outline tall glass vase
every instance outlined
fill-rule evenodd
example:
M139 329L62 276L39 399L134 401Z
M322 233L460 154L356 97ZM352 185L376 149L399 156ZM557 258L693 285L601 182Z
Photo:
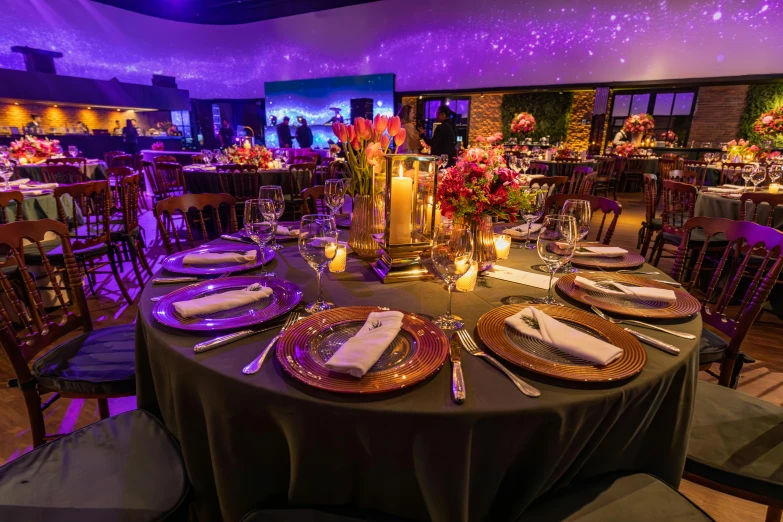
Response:
M379 257L379 245L372 234L383 232L383 201L381 196L373 195L355 195L353 201L353 207L352 218L348 238L348 245L361 257Z
M464 218L456 220L470 228L473 235L474 243L474 248L473 261L477 262L479 271L484 271L492 268L497 259L497 253L495 248L493 222L491 216L482 216L475 218Z

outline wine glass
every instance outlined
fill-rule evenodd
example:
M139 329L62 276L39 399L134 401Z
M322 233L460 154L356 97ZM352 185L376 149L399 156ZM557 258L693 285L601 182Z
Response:
M277 222L283 214L285 207L285 201L282 189L282 187L274 185L268 185L266 186L261 186L259 190L259 199L267 199L272 200L275 206L275 213L276 217L274 225L276 233L277 227ZM275 238L273 236L270 247L274 250L281 250L283 247L277 243Z
M318 285L318 294L315 302L305 308L306 312L313 313L323 311L334 307L334 305L323 300L321 283L323 271L336 254L338 243L337 229L333 217L323 214L310 214L302 217L298 241L299 250L301 255L316 272Z
M221 149L219 148L215 148L217 149L212 150L212 157L215 161L216 163L219 162L221 155Z
M536 248L535 244L530 244L531 227L532 223L540 218L544 214L546 199L546 191L540 190L531 190L526 190L526 194L530 195L530 208L523 210L521 215L527 226L527 231L525 243L519 248L524 249L534 249Z
M574 199L568 199L564 204L561 214L567 216L571 216L575 219L577 230L577 241L585 240L589 232L592 218L590 201ZM559 272L566 273L571 273L578 272L578 269L572 267L570 259Z
M721 160L723 164L725 164L729 162L730 157L728 153L725 153L721 155Z
M263 251L264 247L273 237L275 228L274 219L269 220L270 210L272 218L274 218L274 207L271 200L263 199L250 199L245 201L244 214L244 230L247 236L258 246L260 251L259 255L263 256Z
M741 176L744 181L743 192L747 191L747 186L750 182L751 177L753 174L756 167L752 165L745 165L742 170Z
M206 149L205 149L201 151L201 153L204 164L208 165L211 164L212 158L212 154L210 150Z
M751 174L750 180L753 184L753 192L757 191L758 187L766 178L766 170L762 167L756 167Z
M68 148L68 152L71 157L75 157L78 155L78 151L79 152L77 147L73 145L69 145Z
M520 159L520 168L523 172L525 175L530 166L530 159L526 156L521 158Z
M13 174L13 163L4 155L0 155L0 176L4 181L4 190L10 190L9 181Z
M434 319L434 323L442 329L449 330L460 329L463 325L462 318L452 315L452 293L456 281L470 269L474 248L473 238L470 229L464 226L452 223L441 223L436 230L433 242L431 257L434 266L439 275L446 281L449 296L447 312Z
M577 232L576 221L573 216L555 215L549 215L544 218L544 222L539 232L537 242L537 248L539 256L546 265L550 273L550 278L547 297L534 299L533 303L548 304L559 304L552 295L552 287L554 275L573 255L576 246Z
M324 194L324 202L330 210L333 217L338 209L343 205L343 198L344 194L343 187L343 181L340 179L325 179Z
M771 183L776 183L783 173L781 170L782 169L781 165L774 164L769 167L768 173Z
M521 158L516 156L510 156L508 160L508 166L518 175L521 171Z

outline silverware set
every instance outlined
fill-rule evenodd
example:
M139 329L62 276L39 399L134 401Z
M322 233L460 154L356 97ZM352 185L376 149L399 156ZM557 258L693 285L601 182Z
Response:
M301 318L301 314L298 312L292 312L289 316L279 333L272 339L258 357L257 357L242 369L242 372L247 375L252 375L259 371L268 354L278 341L284 332L294 324ZM257 333L257 331L244 331L247 332L252 332L240 337L241 338ZM245 333L243 332L238 332L230 335L235 335ZM235 338L230 340L237 340Z
M675 336L686 339L696 339L694 335L671 330L658 326L634 320L623 320L611 318L595 306L591 306L592 311L600 317L614 324L630 324L663 332ZM672 345L645 335L635 330L628 328L623 329L633 335L638 339L657 348L667 353L678 355L681 350Z

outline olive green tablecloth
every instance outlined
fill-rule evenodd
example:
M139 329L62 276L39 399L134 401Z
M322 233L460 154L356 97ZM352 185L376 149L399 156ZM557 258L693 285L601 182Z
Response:
M221 193L220 184L216 171L213 169L187 169L183 170L186 185L188 192L195 193ZM260 171L259 185L276 185L283 186L285 178L283 177L289 175L289 170L279 169ZM288 191L288 186L284 186L284 190Z
M739 220L739 216L741 201L737 198L728 198L716 193L701 192L697 198L694 210L694 214L697 218L701 216L708 217L717 217L735 220ZM771 208L769 204L763 204L758 207L753 220L760 224L766 225ZM772 225L776 228L783 229L783 205L779 205L774 210ZM746 216L753 215L753 211L754 205L749 200L746 204Z
M180 442L201 521L235 521L254 507L293 505L348 505L377 509L406 518L439 522L512 521L539 495L577 479L587 479L610 471L627 470L651 473L676 486L683 470L697 376L697 341L686 341L649 330L643 332L677 345L683 350L677 357L647 347L648 361L639 376L617 383L588 385L548 378L516 368L515 372L541 390L541 398L524 397L497 369L463 351L467 398L463 406L452 403L449 363L430 380L401 392L368 397L347 396L314 390L287 376L272 356L255 376L242 375L241 368L256 356L277 331L270 331L196 356L193 345L210 337L163 328L152 319L150 298L170 292L173 286L147 286L141 297L137 324L136 351L138 407L157 414ZM350 256L346 273L324 275L324 297L339 305L377 305L434 315L444 311L448 292L437 280L382 285L366 263ZM542 296L546 291L482 276L474 292L454 295L454 311L465 319L467 330L473 332L478 319L508 295ZM316 298L316 274L298 254L296 242L288 242L269 267L279 275L302 286L307 300ZM540 263L535 252L514 249L503 265L522 269ZM679 330L700 334L702 320L698 317L672 322Z
M44 181L44 165L23 165L15 167L15 175L14 179L28 178L34 181ZM102 161L94 163L88 163L86 168L87 178L91 180L101 180L106 179L106 164Z
M35 196L25 197L22 204L22 215L26 221L42 219L59 219L57 210L56 201L52 194L44 194L39 196ZM5 209L6 216L8 223L16 221L16 203L12 201ZM72 218L72 207L70 195L66 194L62 196L64 201L64 209L68 218ZM81 222L83 216L79 215L79 221Z

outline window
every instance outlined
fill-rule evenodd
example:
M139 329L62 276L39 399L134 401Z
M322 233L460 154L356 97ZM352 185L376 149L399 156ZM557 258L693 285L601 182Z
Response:
M653 115L655 122L655 128L654 132L656 137L666 131L673 130L679 137L680 145L684 146L687 140L692 120L696 96L696 91L690 89L677 91L670 90L660 91L632 92L634 93L620 92L614 96L608 140L612 140L616 133L620 131L625 120L631 114L648 113Z
M192 138L192 129L190 121L190 111L171 111L171 121L177 128L183 137L188 138Z

